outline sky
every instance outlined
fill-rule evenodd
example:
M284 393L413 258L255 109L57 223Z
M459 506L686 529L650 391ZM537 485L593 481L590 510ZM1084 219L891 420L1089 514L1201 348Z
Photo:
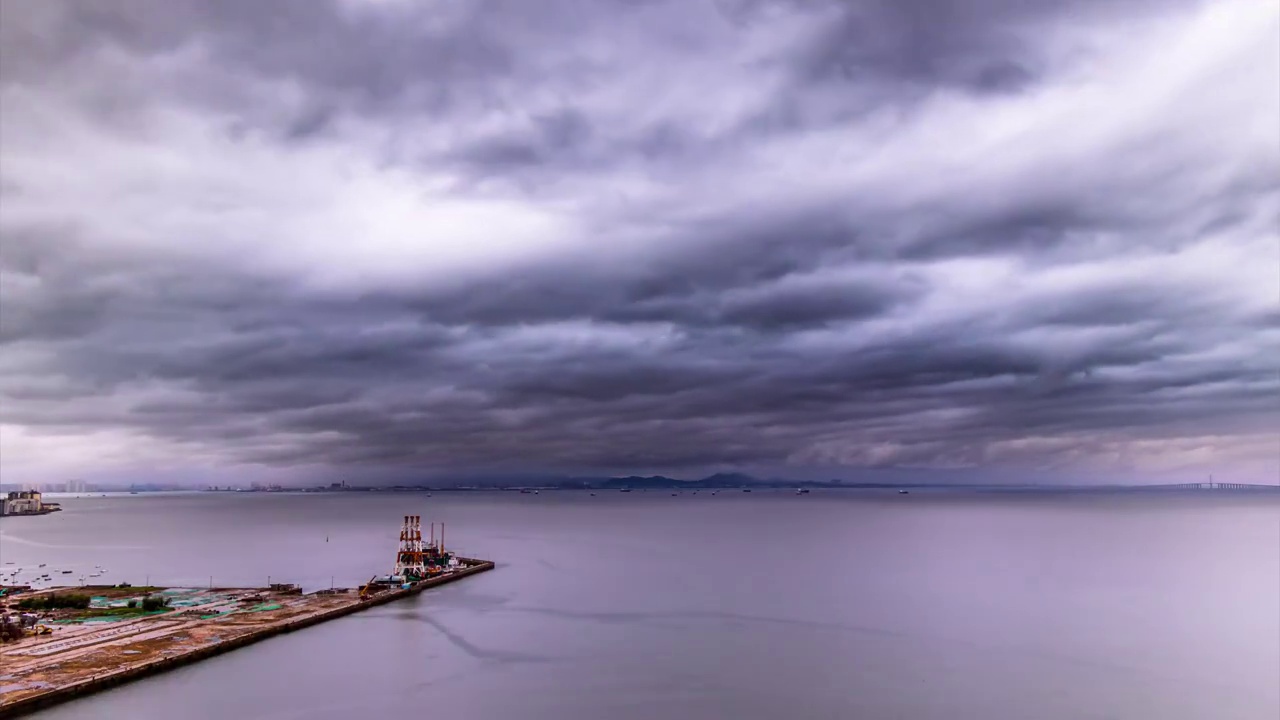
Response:
M1048 482L1280 481L1280 6L1272 0L871 0L538 0L215 0L0 1L0 479L10 483L118 479L200 483L465 477L500 473L666 474L682 478L729 470L774 477L988 479Z

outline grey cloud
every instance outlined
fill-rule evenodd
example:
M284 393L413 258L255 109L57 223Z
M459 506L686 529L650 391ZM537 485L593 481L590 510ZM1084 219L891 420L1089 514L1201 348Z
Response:
M1237 413L1266 411L1263 399L1242 397L1250 384L1268 381L1255 369L1222 370L1126 383L1102 381L1080 371L1134 367L1188 350L1138 334L1077 361L1074 369L1055 367L1052 350L1013 349L994 337L975 347L959 329L847 355L836 352L798 352L756 341L744 345L729 329L689 328L685 342L645 361L633 354L562 348L545 361L516 354L465 359L466 332L454 336L421 328L401 334L362 333L359 311L345 327L324 311L277 308L277 312L296 315L272 329L235 330L238 312L228 312L218 335L194 347L184 338L148 369L146 358L83 341L67 349L68 371L80 376L126 366L147 370L149 377L190 388L196 394L139 403L115 423L137 425L149 433L188 442L220 440L255 460L480 464L498 454L540 462L607 466L681 464L695 459L742 462L774 460L803 448L807 434L848 426L873 435L911 436L911 417L939 408L971 408L984 419L946 428L950 442L973 443L1007 434L1159 426L1197 414L1209 418L1227 401ZM33 424L101 422L94 416L78 420L74 410L24 417L20 395L11 393L10 419ZM1209 383L1236 385L1214 393L1214 400L1189 403L1151 397L1153 393ZM274 434L318 438L260 451L254 444ZM376 304L368 312L369 323L387 320ZM77 355L97 359L94 370L73 362ZM431 349L436 342L463 356L448 357ZM127 381L129 376L107 372L103 380Z
M65 438L116 429L235 462L417 471L743 467L840 463L852 467L985 466L1015 460L1056 464L1116 454L1115 448L1259 434L1274 417L1277 312L1256 303L1250 263L1232 254L1274 230L1280 189L1265 151L1252 158L1187 142L1192 129L1157 144L1134 132L1082 142L1079 157L1043 159L1044 134L994 154L942 184L929 160L950 148L898 148L898 132L925 143L950 125L926 99L961 94L994 116L1053 88L1067 69L1037 39L1120 23L1188 19L1196 3L814 2L572 4L477 1L434 13L413 3L376 9L329 3L5 3L0 88L34 95L6 95L5 114L28 119L12 97L83 100L70 77L109 50L166 83L120 81L141 101L120 111L149 121L141 135L98 120L91 102L59 105L63 113L84 113L95 144L151 137L181 170L219 158L183 151L205 127L228 127L228 156L253 143L289 163L315 148L449 183L440 197L507 201L571 215L586 241L515 264L494 251L487 272L392 283L372 277L334 290L256 259L183 252L188 237L126 242L95 223L48 223L47 183L0 165L0 422ZM27 122L2 136L5 153L36 152L66 162ZM671 73L671 88L708 76L707 97L654 97L647 67ZM115 167L81 166L106 185L105 198L125 194ZM185 135L151 116L161 111L211 122ZM307 216L312 211L265 195L253 212ZM174 207L146 206L148 214L203 213L209 198L192 196ZM724 57L758 42L749 71ZM371 253L397 251L363 237L348 238ZM865 166L839 153L844 146L866 148ZM299 237L253 238L288 249ZM906 134L927 119L936 133ZM903 163L875 163L880 150Z
M1027 88L1051 70L1036 37L1059 20L1121 23L1165 2L1102 3L1090 0L1068 3L977 0L955 3L873 1L856 3L826 1L605 3L544 2L535 7L513 0L492 0L446 6L393 3L356 9L354 3L287 0L266 6L252 1L131 0L106 6L90 3L59 3L43 9L9 5L5 78L38 82L40 69L112 46L137 55L159 57L194 48L210 53L212 62L250 75L300 83L318 104L285 121L285 136L306 137L326 125L340 109L364 113L427 112L467 116L498 110L519 115L528 85L539 83L542 73L555 72L565 104L572 104L575 88L604 85L630 65L651 61L667 48L688 52L692 26L700 30L708 52L722 52L783 14L807 19L816 32L765 63L795 68L778 93L778 111L797 112L809 85L835 80L843 86L829 90L854 96L872 85L875 105L918 96L922 88L955 85L979 92L1012 92ZM562 115L530 118L527 137L492 138L467 152L472 163L533 163L590 128L569 111ZM661 151L688 147L678 126L660 123L635 140L638 150ZM597 38L615 47L601 59L573 58L571 38ZM649 59L629 41L637 31L653 36Z
M1017 0L966 0L941 4L927 0L883 1L826 5L835 8L833 21L802 59L800 68L814 76L856 82L879 76L932 85L955 85L982 92L1021 90L1045 70L1036 37L1060 21L1103 16L1110 22L1132 21L1144 9L1169 7L1171 3L1140 0L1136 2L1085 1L1068 3L1028 2Z

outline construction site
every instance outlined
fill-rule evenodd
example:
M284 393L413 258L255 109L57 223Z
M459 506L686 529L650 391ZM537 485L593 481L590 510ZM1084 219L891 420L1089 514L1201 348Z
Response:
M247 645L260 640L399 599L494 567L493 562L459 557L445 550L442 527L437 539L433 527L424 541L420 516L404 516L395 563L390 574L374 576L357 588L333 588L306 594L292 584L276 584L263 588L180 588L117 586L91 586L34 590L24 587L0 587L0 718L11 717Z

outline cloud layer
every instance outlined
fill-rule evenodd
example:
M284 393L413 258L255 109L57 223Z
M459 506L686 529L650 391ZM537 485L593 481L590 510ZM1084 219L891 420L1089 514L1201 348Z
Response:
M852 476L869 468L958 468L1060 479L1228 476L1266 482L1279 476L1280 336L1280 12L1273 3L1075 0L638 2L220 2L119 0L111 3L4 3L0 28L0 452L6 481L106 468L173 475L244 471L437 474L489 471L692 472L723 468Z

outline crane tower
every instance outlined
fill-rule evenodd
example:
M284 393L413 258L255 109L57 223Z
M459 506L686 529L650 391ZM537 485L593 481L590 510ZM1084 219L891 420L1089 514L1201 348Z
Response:
M420 516L410 515L404 517L400 538L400 544L394 573L407 579L421 579L427 576L426 554L422 538Z

